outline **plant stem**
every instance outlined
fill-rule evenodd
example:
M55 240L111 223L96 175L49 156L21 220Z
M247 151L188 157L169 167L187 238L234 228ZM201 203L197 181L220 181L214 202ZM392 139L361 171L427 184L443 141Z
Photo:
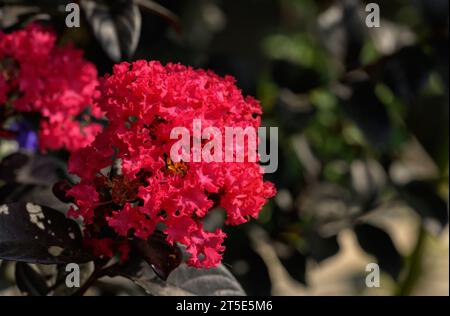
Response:
M424 251L425 242L426 236L426 232L424 228L420 225L419 233L415 247L408 259L408 267L406 275L397 287L395 295L400 296L405 296L410 295L419 276L422 268L422 259Z

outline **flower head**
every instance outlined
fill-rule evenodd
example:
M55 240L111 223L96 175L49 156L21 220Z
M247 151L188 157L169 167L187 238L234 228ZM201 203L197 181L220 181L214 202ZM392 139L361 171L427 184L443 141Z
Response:
M1 74L0 76L0 104L1 104L5 103L7 99L7 95L8 93L9 87L5 79Z
M223 132L226 127L249 127L257 128L260 124L261 109L259 103L251 97L243 97L233 78L228 76L223 78L209 71L197 70L177 64L162 65L158 62L137 61L131 64L125 62L115 66L112 75L105 76L100 83L100 95L96 103L109 120L109 126L97 136L91 145L74 153L69 162L69 171L78 175L82 180L67 193L75 198L77 207L72 209L71 215L83 217L91 238L99 238L100 234L91 233L103 225L113 230L114 234L124 239L134 237L145 239L158 228L164 232L169 243L184 244L189 255L188 264L197 267L212 267L220 263L224 249L223 242L226 235L222 230L206 231L203 225L203 219L214 207L222 207L226 212L226 224L237 225L257 217L263 206L275 193L273 184L263 181L261 168L257 162L185 162L173 162L170 158L170 150L176 140L170 139L171 130L175 127L186 127L192 134L192 122L199 119L205 127L214 126Z
M91 114L95 117L101 117L101 112L96 108L92 107L92 99L98 84L96 67L82 58L82 51L74 48L70 45L56 46L56 35L52 31L37 24L31 24L23 29L7 34L0 33L0 106L6 106L6 102L10 99L13 110L18 113L29 112L38 112L41 116L39 135L39 145L41 150L66 148L69 152L88 145L101 129L101 125L92 122L86 112L90 108Z

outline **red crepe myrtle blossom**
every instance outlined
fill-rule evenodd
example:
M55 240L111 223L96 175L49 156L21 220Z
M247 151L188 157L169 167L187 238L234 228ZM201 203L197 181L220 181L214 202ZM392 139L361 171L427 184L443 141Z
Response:
M220 207L226 210L226 224L238 225L257 217L268 198L274 196L275 189L272 183L263 181L262 169L257 162L171 162L170 157L170 148L176 141L169 138L173 127L182 126L189 128L192 136L192 119L201 119L203 126L215 126L223 132L225 127L258 127L260 123L261 106L253 97L243 97L233 78L229 76L222 78L210 71L198 70L176 64L161 65L157 60L149 62L141 60L131 64L125 62L115 66L112 75L105 76L100 83L100 96L96 101L109 120L109 126L99 134L91 145L74 152L69 162L69 171L79 176L82 181L67 191L67 196L73 197L76 206L70 210L70 216L83 218L86 228L86 235L97 254L109 255L127 248L123 245L131 237L146 239L157 229L164 232L169 243L184 244L189 255L188 264L197 267L213 267L220 263L224 249L223 242L226 235L222 230L206 231L203 226L203 218L213 207Z
M1 104L5 103L7 99L7 95L9 88L7 83L5 79L0 74L0 104Z
M98 84L96 67L91 63L84 60L82 51L69 46L56 46L56 34L50 30L37 24L30 24L25 28L8 34L0 33L0 107L9 106L8 100L14 112L38 112L41 116L39 135L39 144L41 150L66 148L70 152L87 145L92 142L95 136L101 129L101 125L90 121L90 116L86 114L86 110L90 108L92 116L99 118L102 113L96 108L91 106L95 90Z

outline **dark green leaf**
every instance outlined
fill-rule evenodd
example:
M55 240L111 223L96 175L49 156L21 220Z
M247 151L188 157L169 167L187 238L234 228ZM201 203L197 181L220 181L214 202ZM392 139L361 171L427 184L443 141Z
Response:
M26 263L21 262L17 262L15 266L15 278L17 286L23 294L30 296L44 296L48 293L49 289L46 281L44 277L36 271L29 265Z
M9 274L10 269L11 271L11 266L15 264L13 263L15 262L2 260L0 258L0 292L8 288L13 285L13 281L8 278Z
M380 149L386 149L389 140L392 132L390 120L385 106L378 97L375 92L375 85L361 73L361 77L355 76L347 79L349 83L348 87L350 94L347 99L344 96L343 104L343 108L347 114L358 126L373 145Z
M213 296L230 296L245 295L242 288L230 272L222 265L215 268L207 269L198 269L182 264L172 272L166 281L161 280L145 262L134 261L129 263L118 270L114 271L112 275L120 275L130 279L143 288L148 294L153 295L192 296L190 295Z
M177 16L172 12L166 8L157 3L157 2L149 0L135 0L135 3L139 6L146 10L163 18L171 24L178 33L181 33L181 25L178 16Z
M395 95L400 97L409 105L414 102L426 81L432 68L432 59L425 53L421 47L417 46L408 46L410 47L405 47L393 55L386 58L386 62L382 64L382 79L384 83L388 85L395 94Z
M85 252L82 246L82 239L79 227L74 221L68 219L61 213L53 209L28 202L16 202L18 203L4 204L0 205L0 258L10 260L34 263L51 264L55 264L73 262L86 262L91 259L89 254Z
M199 269L186 266L188 265L183 264L172 273L169 277L166 284L175 286L185 291L194 295L230 296L237 296L245 295L244 291L234 277L223 265L219 265L218 267L209 269Z
M30 5L14 4L14 2L11 6L7 4L1 7L0 29L1 28L3 29L14 28L18 26L25 25L25 22L30 20L34 17L40 12L40 8L36 6Z
M362 214L359 202L352 193L352 192L344 187L328 182L324 182L310 187L308 191L303 191L303 200L301 206L301 217L305 220L311 219L314 226L314 230L321 234L321 236L326 236L336 235L342 228L350 227L353 220ZM311 236L313 243L320 236Z
M323 36L326 40L324 43L332 55L343 62L348 70L356 68L360 65L360 55L366 38L367 30L364 24L364 16L361 12L360 4L360 0L348 0L343 2L337 1L332 3L328 10L322 13L318 20L320 29Z
M59 159L49 156L34 154L23 153L19 152L10 155L4 158L0 163L0 179L6 182L16 182L25 184L42 185L53 185L53 183L59 180L59 174L61 170L65 170L65 165Z
M103 1L82 0L80 4L90 25L95 36L107 54L113 61L117 62L123 59L128 59L132 57L137 47L139 41L141 29L141 15L138 7L131 1L113 1L109 2Z
M402 258L388 234L379 228L368 224L360 224L355 226L355 232L360 246L368 253L372 255L376 258L381 269L391 275L395 280L398 277L403 265Z
M65 203L69 203L74 202L74 201L73 197L67 196L66 197L66 192L71 189L72 186L68 180L64 179L57 182L53 185L52 189L52 193L61 201Z
M19 170L30 160L29 156L23 153L18 152L10 155L4 158L0 162L0 179L6 182L10 182L15 181L18 175Z
M325 237L321 237L317 232L311 232L307 237L308 244L310 249L311 256L315 261L320 262L332 256L333 256L339 252L339 245L337 241L337 236Z
M273 77L276 83L281 87L287 88L296 93L305 93L321 85L325 82L320 73L315 69L311 67L302 66L292 62L285 60L273 60L272 71Z
M42 204L60 210L68 209L68 205L63 203L54 196L51 186L60 179L61 175L65 176L65 164L57 158L35 154L18 152L4 158L0 163L0 179L5 182L0 188L0 204L11 203L22 201L32 201L37 204Z
M410 104L405 122L410 130L415 136L443 172L447 168L449 159L449 119L448 110L449 108L448 97L441 95L423 95L414 98L414 102Z
M432 233L436 234L442 231L446 226L448 222L448 212L447 203L436 193L436 189L430 183L422 181L413 181L403 186L398 188L401 195L404 200L424 219L424 223L427 228L434 230Z
M314 115L316 111L314 107L310 103L306 95L301 97L293 93L289 90L285 89L281 91L276 104L276 112L278 116L283 127L290 132L298 132L303 130L307 126L309 121Z
M246 292L249 293L260 296L270 296L272 286L267 265L258 253L252 248L252 244L247 233L243 229L236 227L226 227L226 232L228 237L225 241L227 248L224 254L223 262L230 270L237 279Z
M7 203L11 203L19 201L25 196L27 195L36 188L36 185L28 184L22 184L14 182L11 182L0 186L0 203L3 204Z
M291 254L286 257L280 257L281 262L286 269L290 276L299 282L306 284L306 271L307 257L298 251L293 249Z
M437 0L431 1L423 0L420 0L413 3L418 5L427 21L434 26L440 26L448 29L448 24L449 0Z
M164 235L160 232L156 232L151 235L147 241L140 239L136 239L133 241L133 245L136 251L151 267L161 279L166 280L171 272L180 265L182 258L181 252L178 246L169 244L166 240Z
M66 204L57 199L52 192L51 187L37 185L27 184L13 183L9 183L0 187L0 204L6 204L11 203L28 201L32 201L36 204L41 204L59 210L68 210L68 204Z

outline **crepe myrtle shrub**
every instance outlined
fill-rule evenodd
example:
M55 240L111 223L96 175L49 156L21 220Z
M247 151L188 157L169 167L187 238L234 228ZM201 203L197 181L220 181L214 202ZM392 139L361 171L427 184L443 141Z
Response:
M225 225L239 225L257 217L263 206L276 192L274 185L263 180L263 168L245 152L243 161L171 161L170 156L171 149L178 140L171 138L171 131L176 127L184 126L194 136L192 121L201 120L203 126L217 128L223 136L227 127L259 128L262 111L258 101L251 97L244 97L231 76L220 77L210 71L198 70L177 64L162 65L158 62L141 60L130 64L125 62L114 66L112 74L101 78L93 104L108 119L108 125L98 133L92 143L72 152L68 164L68 171L77 177L77 184L64 179L53 185L53 193L62 201L71 205L66 217L56 210L29 202L4 203L0 208L0 258L19 262L16 266L17 285L23 290L40 288L39 294L48 294L57 289L57 282L50 287L22 262L60 265L93 261L95 268L88 280L72 294L83 294L99 277L121 275L133 280L146 275L142 267L151 267L158 277L165 280L173 270L186 261L179 269L194 269L182 274L184 278L193 271L210 271L199 268L218 268L211 271L231 280L232 290L242 295L242 288L220 264L225 248L223 244L226 235L221 229L205 230L204 218L214 208L221 208L226 212ZM22 167L26 162L21 155L3 159L0 165L0 173L10 174L12 169ZM148 278L137 283L148 284L152 279ZM81 220L82 228L70 218ZM201 139L203 145L211 140Z
M0 31L0 137L17 140L20 146L30 150L38 149L42 151L64 149L71 152L87 145L92 142L96 134L102 129L102 125L95 121L103 116L101 111L93 105L93 99L98 83L97 70L94 64L87 61L83 58L83 52L69 44L63 45L57 45L57 36L52 29L33 22L26 27L7 34ZM36 128L30 128L36 124Z
M171 161L170 156L171 149L178 140L171 138L171 131L176 127L185 127L193 135L193 120L201 120L204 127L216 127L223 136L226 127L258 128L260 124L261 106L253 97L243 97L232 77L220 77L209 71L197 70L177 64L162 65L156 61L137 61L133 63L122 63L114 66L113 73L100 79L97 93L92 104L108 119L108 124L95 138L91 144L73 151L69 159L68 170L79 178L76 184L67 180L57 182L53 187L53 193L62 201L71 205L66 217L57 210L30 201L8 202L1 195L0 206L0 258L16 262L16 284L24 293L41 295L56 293L62 279L58 279L50 286L47 278L33 270L27 263L56 264L61 270L69 263L94 262L94 270L86 281L71 294L83 294L99 277L121 275L134 279L146 275L142 269L151 267L156 275L164 279L185 260L188 266L197 271L211 271L198 268L217 268L213 272L229 279L235 293L243 293L241 288L226 270L219 265L225 248L223 244L226 234L220 229L206 230L203 223L206 215L213 209L220 207L226 212L225 225L239 225L257 217L263 206L276 191L272 183L263 181L263 168L244 152L244 161ZM7 179L20 169L33 171L24 155L14 154L0 161L0 178ZM70 218L82 220L83 232L75 221ZM206 146L210 139L201 139ZM148 278L138 284L148 284ZM185 264L179 269L187 269Z
M239 225L257 217L263 206L276 192L273 183L263 181L262 169L257 161L229 162L187 162L183 161L175 162L170 159L171 148L177 140L170 137L172 129L182 126L188 129L192 136L192 121L199 118L204 126L214 126L224 134L225 127L259 128L262 111L258 101L251 97L244 97L231 76L220 77L212 72L176 64L163 65L157 61L140 60L133 63L124 62L114 66L112 75L107 75L100 80L99 95L94 102L106 116L110 125L97 135L92 144L76 151L70 157L68 170L80 178L80 182L65 190L65 196L74 202L67 215L73 218L82 218L84 225L84 241L95 257L108 258L118 255L125 261L134 247L158 233L170 246L183 245L187 254L186 261L189 266L200 268L216 267L221 261L224 250L223 242L226 235L220 228L210 231L204 229L203 221L208 212L217 207L223 208L226 213L225 225Z

